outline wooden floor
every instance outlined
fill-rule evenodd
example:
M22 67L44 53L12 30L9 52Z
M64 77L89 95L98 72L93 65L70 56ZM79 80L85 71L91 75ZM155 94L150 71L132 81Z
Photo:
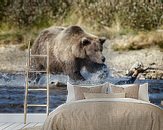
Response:
M44 122L47 116L46 114L42 113L32 113L27 114L27 122L28 123L24 124L24 114L20 113L21 114L17 113L0 113L0 130L19 130L25 128L39 126L43 125Z
M38 124L37 122L33 123L27 123L27 124L14 122L6 123L8 122L4 123L0 123L0 130L19 130L25 128L38 126L42 126L44 124L39 122Z

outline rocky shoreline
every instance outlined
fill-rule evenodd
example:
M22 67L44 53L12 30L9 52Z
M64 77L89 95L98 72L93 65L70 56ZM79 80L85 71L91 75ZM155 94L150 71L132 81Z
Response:
M139 50L125 51L114 51L112 48L113 41L109 40L105 43L103 52L106 59L106 63L110 70L113 76L118 77L123 77L126 73L127 70L137 61L138 61L142 62L145 67L148 67L149 65L154 63L154 65L152 67L155 69L147 71L147 73L142 74L141 73L140 78L151 79L163 79L163 53L159 48L155 47L148 48ZM6 46L1 46L0 49L0 62L1 60L0 67L0 72L12 72L12 73L20 71L24 71L26 67L26 59L27 49L26 51L22 51L18 48L20 48L20 45L8 45Z
M163 79L163 52L157 47L156 46L154 47L138 50L126 51L114 51L112 48L113 43L114 45L114 41L110 40L111 41L106 42L104 51L104 55L105 55L107 60L106 62L107 64L110 68L111 69L114 76L121 77L125 75L127 70L129 70L134 63L138 61L143 63L144 67L148 67L152 64L154 64L150 67L154 69L152 69L147 71L139 76L142 79Z

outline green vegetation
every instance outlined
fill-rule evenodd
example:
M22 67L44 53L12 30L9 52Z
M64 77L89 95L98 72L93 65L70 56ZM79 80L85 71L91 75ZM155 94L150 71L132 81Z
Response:
M18 44L23 43L21 49L25 49L27 45L25 43L30 39L34 39L38 33L42 29L53 25L58 26L64 26L71 25L75 24L80 25L85 28L89 31L94 33L97 35L102 35L110 38L114 38L118 36L127 35L138 35L140 31L143 32L152 31L158 29L163 29L163 5L161 1L156 3L147 3L141 2L144 0L136 0L133 2L128 2L128 0L119 1L97 0L51 0L47 1L37 0L0 0L0 45L9 44ZM158 45L162 48L163 38L158 43L153 45ZM129 46L128 49L139 49L143 47L139 47ZM121 50L115 45L112 46L116 50Z
M143 32L136 34L138 35L127 36L127 38L122 38L118 40L115 40L113 45L112 48L117 51L130 50L136 50L145 48L157 45L158 46L163 50L163 31L159 32L160 31L151 31L149 32Z

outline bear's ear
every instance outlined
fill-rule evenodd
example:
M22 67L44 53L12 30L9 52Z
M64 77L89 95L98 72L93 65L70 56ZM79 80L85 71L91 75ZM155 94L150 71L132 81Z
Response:
M99 38L100 43L103 45L105 43L106 39L105 37L100 37L102 38Z
M88 38L84 37L83 39L82 37L81 44L82 46L86 46L90 44L91 44L91 42Z

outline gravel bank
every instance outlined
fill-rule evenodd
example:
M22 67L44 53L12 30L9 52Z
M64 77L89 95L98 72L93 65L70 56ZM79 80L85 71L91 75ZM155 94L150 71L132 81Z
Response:
M149 66L149 64L154 63L155 63L155 66L152 66L158 68L163 69L163 52L161 52L159 48L155 47L143 49L139 50L127 51L118 52L120 51L113 51L111 47L113 43L111 42L113 41L107 41L104 47L105 47L104 51L104 55L105 55L107 60L106 62L113 71L114 72L119 73L119 75L124 75L129 68L137 61L138 61L142 62L145 67Z

